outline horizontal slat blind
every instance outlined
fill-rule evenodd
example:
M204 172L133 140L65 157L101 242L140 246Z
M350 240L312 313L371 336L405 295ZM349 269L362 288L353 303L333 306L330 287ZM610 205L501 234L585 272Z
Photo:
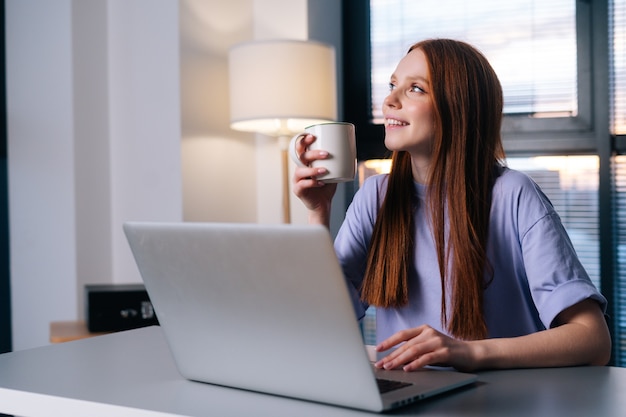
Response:
M614 324L614 343L618 346L615 364L619 366L626 366L626 156L621 155L613 158L614 191L613 196L616 221L615 233L616 249L615 265L616 275L613 300L617 307L613 311L618 311L617 316L613 318Z
M610 86L612 99L611 126L612 133L617 134L626 134L626 0L613 0L611 3L610 14L610 25L611 59Z
M505 114L516 114L545 115L551 113L560 117L577 114L577 98L575 0L480 0L371 0L372 88L372 118L378 122L382 117L382 102L387 94L389 79L398 61L406 52L410 45L425 38L446 37L464 40L476 46L487 56L497 73L503 86L505 101Z
M598 199L599 171L599 160L597 156L560 156L540 157L508 158L507 162L510 167L526 173L537 183L552 202L566 229L581 261L597 288L600 288L599 231L599 203Z

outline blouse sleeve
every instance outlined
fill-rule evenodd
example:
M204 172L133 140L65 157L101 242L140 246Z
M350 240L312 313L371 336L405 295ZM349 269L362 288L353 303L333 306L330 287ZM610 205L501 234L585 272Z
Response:
M519 221L519 234L526 273L532 297L542 322L546 328L550 328L559 313L577 303L589 298L596 300L605 312L607 301L595 287L579 259L559 216L548 199L534 182L528 178L528 183L520 190Z

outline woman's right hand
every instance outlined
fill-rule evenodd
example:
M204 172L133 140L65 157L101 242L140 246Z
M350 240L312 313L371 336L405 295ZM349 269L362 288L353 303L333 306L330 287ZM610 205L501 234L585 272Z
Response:
M329 225L331 202L336 191L337 183L327 183L317 180L317 176L328 173L326 169L322 167L310 167L311 163L316 160L322 160L328 158L328 152L321 150L308 150L309 146L315 141L315 136L308 134L298 141L296 145L296 152L305 167L297 166L294 172L293 183L293 192L304 204L309 211L309 223L315 223Z

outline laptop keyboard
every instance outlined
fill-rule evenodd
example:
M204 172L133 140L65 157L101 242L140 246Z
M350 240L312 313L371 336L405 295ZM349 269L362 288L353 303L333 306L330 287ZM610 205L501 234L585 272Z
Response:
M392 380L382 379L376 379L378 386L379 392L382 394L402 388L413 384L404 382Z

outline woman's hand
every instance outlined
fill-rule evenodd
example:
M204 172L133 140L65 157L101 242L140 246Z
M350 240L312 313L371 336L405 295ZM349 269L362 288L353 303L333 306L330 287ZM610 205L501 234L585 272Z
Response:
M313 161L326 159L329 155L328 152L321 150L309 150L308 148L315 140L314 135L306 135L296 143L296 151L305 167L297 166L294 172L293 183L293 192L304 204L309 211L309 223L315 223L329 225L330 211L332 198L336 190L337 185L333 183L326 184L321 181L317 180L317 176L326 174L327 170L322 167L311 167L310 165Z
M406 371L413 371L428 365L445 366L451 366L459 370L472 370L472 346L470 342L466 342L452 338L426 325L398 332L379 344L375 349L380 353L397 346L395 350L374 365L379 368L390 369L401 368Z

